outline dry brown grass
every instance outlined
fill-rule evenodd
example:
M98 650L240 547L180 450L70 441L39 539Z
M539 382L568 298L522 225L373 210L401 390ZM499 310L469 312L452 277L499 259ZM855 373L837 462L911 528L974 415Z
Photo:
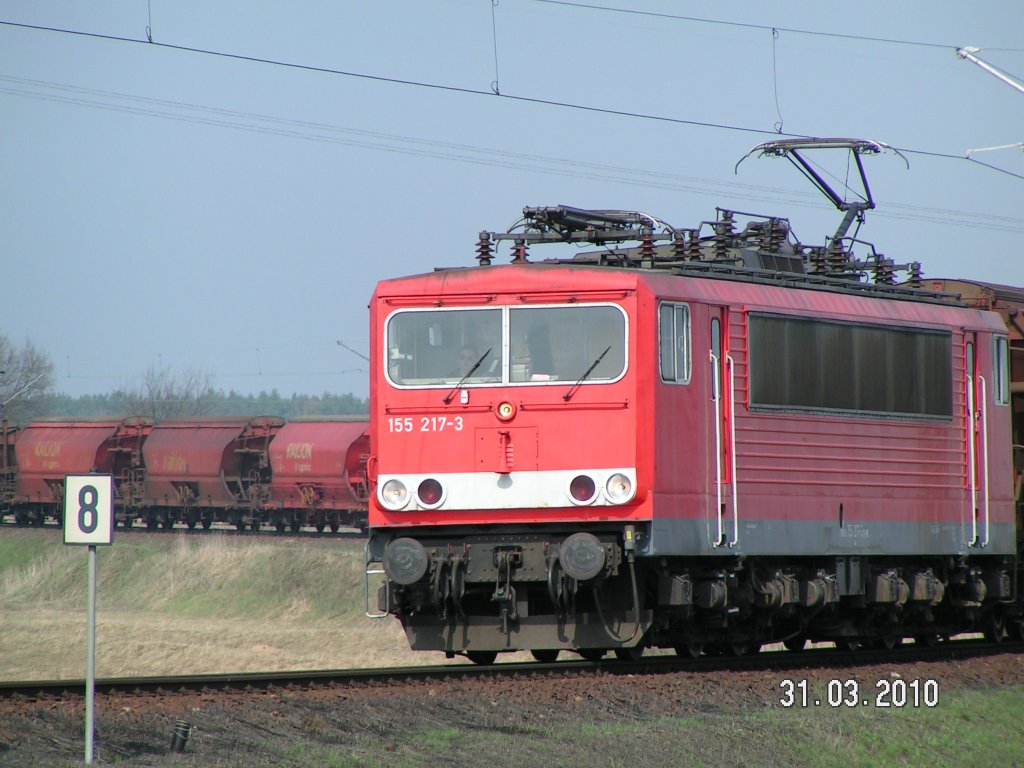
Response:
M341 626L328 623L234 619L192 619L145 612L98 611L96 673L101 678L136 676L313 669L356 668L423 663L423 656L411 653L397 622L358 623ZM24 609L0 613L0 680L57 679L81 679L85 674L86 644L86 615L84 609L78 612L37 609Z
M365 668L445 662L443 653L412 653L397 620L364 618L363 550L361 541L332 538L298 540L223 536L202 537L134 534L119 536L112 547L99 550L96 671L98 678L289 670ZM0 680L82 679L86 664L86 556L82 548L62 546L58 532L4 528L0 542ZM526 660L529 655L509 654L501 660ZM18 566L4 567L4 555ZM13 557L30 551L31 557Z

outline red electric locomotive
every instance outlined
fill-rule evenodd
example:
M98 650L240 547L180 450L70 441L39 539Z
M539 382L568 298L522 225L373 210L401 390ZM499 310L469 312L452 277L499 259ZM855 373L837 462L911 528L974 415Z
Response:
M367 573L384 572L374 615L399 617L413 649L442 651L489 664L499 652L528 649L544 661L566 648L594 660L608 651L634 658L646 647L673 647L679 654L747 653L775 640L797 649L809 639L890 645L912 636L922 643L973 628L994 639L1021 634L1020 571L1014 508L1008 334L998 315L955 303L954 297L894 283L892 262L877 259L875 284L857 279L863 270L838 236L827 250L794 246L783 219L752 220L737 232L738 215L722 210L709 235L667 227L643 214L558 208L525 209L525 225L518 232L480 235L479 266L382 281L371 302L371 481ZM543 242L588 242L602 248L567 259L529 261L527 246ZM493 242L513 239L513 264L493 265Z

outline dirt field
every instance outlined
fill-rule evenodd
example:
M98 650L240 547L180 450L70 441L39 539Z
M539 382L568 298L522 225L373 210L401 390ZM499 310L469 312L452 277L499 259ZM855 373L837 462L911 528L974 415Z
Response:
M1020 765L1024 755L1019 716L1024 706L1024 656L1007 655L948 665L877 666L805 672L674 673L647 677L558 675L524 681L496 679L281 694L237 694L226 698L199 695L138 698L106 697L97 702L97 763L139 766L420 766L455 765L470 768L604 766L858 766L896 765L913 766ZM0 766L21 767L74 765L81 758L83 741L81 708L52 709L23 704L14 712L0 704ZM807 679L813 695L823 695L830 681L857 681L863 691L873 691L879 680L935 680L940 697L935 707L875 708L781 707L783 677ZM194 727L183 755L171 755L168 748L176 719L185 717Z

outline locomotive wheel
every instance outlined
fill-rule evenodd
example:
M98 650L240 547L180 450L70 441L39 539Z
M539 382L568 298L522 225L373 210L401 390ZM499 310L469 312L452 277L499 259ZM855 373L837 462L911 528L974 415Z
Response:
M246 528L246 525L244 521L239 519L235 523L236 530L240 532L244 532Z
M599 662L604 656L607 650L603 649L586 648L588 649L578 649L577 652L584 660L592 662Z
M690 642L674 646L674 650L677 656L681 658L695 659L701 656L704 650L704 644L699 642Z
M899 635L890 635L878 639L878 648L889 651L895 649L903 644L903 637Z
M859 638L854 638L844 637L836 640L835 643L837 649L845 652L855 652L862 649L864 645L863 641Z
M299 532L301 527L301 523L297 520L291 520L290 527L291 531L295 533Z
M253 520L250 524L250 530L254 532L259 532L261 527L261 522L258 520Z
M154 518L148 518L146 521L147 530L152 531L156 531L160 522Z
M283 521L275 522L275 528L278 533L284 533L286 529L286 525Z
M497 651L467 651L466 655L469 660L475 664L480 665L490 665L494 663L497 657Z
M789 638L783 641L783 644L786 649L792 652L800 652L806 647L807 638L801 635Z
M1016 618L1006 622L1006 627L1007 633L1010 639L1017 642L1024 641L1024 619Z
M915 644L927 648L935 647L939 643L939 638L937 634L933 632L929 632L925 633L914 635Z
M208 530L211 528L213 520L209 519L202 519L201 523L204 530Z
M625 661L638 661L643 655L644 651L644 647L638 644L636 646L624 648L617 648L613 651L617 659Z
M559 653L559 649L533 649L531 654L535 660L541 663L553 663L557 660Z
M340 524L336 522L331 522L329 526L332 533L337 533L340 527Z
M760 651L760 644L747 641L726 642L726 655L735 656L735 657L755 654Z
M325 528L325 524L321 522L317 522L319 523L316 523L315 527L318 533L322 533L323 532Z
M1005 625L1004 618L999 614L992 612L982 621L982 630L984 637L987 642L997 644L1003 642Z

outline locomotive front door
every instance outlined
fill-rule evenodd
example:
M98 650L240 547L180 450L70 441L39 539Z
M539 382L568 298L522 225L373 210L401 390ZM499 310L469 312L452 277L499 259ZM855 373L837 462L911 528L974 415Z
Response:
M735 475L734 368L729 351L729 311L727 307L710 307L709 327L710 331L708 362L710 378L711 426L713 461L709 463L712 474L713 505L710 510L709 539L713 547L732 547L738 543L738 502Z

